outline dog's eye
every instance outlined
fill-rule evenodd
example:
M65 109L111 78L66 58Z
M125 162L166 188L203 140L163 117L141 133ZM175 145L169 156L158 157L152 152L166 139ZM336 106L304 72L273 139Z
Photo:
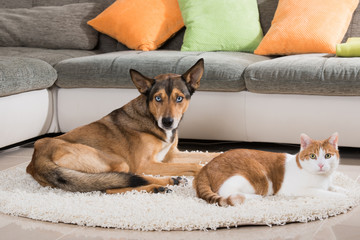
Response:
M176 100L176 102L179 102L177 103L182 102L183 98L182 96L178 96Z
M163 99L159 96L156 96L155 99L157 102L161 102L162 100Z

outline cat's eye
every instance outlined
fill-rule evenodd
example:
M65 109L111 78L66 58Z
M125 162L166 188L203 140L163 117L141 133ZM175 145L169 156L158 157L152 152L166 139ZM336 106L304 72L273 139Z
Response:
M156 96L155 99L157 102L161 102L162 100L161 96Z
M331 158L332 155L330 153L326 153L328 154L325 154L325 159L327 159Z
M316 155L313 153L309 155L310 159L316 159Z

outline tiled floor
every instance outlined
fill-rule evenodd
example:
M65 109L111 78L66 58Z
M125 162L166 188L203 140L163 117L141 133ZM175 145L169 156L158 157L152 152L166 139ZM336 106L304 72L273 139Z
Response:
M320 239L333 240L337 239L352 240L360 239L360 205L348 213L335 217L330 218L326 220L307 223L295 223L282 226L269 227L267 226L250 226L206 232L200 231L184 232L180 231L166 232L144 232L124 230L83 227L67 224L50 223L0 214L0 239L4 240L13 239L25 239L29 240L34 239L39 240L60 239L64 240L71 239L162 239L204 239L208 240L229 239L244 239L248 240L257 239ZM16 148L4 151L0 151L0 171L31 160L32 148ZM341 151L342 159L339 171L344 172L355 180L360 174L360 149L345 149ZM250 145L250 147L261 149L268 149L276 151L281 150L281 151L294 152L298 147L279 145ZM239 147L239 145L231 145L231 144L211 146L207 143L195 147L201 150L206 150L206 146L212 149L223 150L227 148ZM191 143L182 145L187 148Z

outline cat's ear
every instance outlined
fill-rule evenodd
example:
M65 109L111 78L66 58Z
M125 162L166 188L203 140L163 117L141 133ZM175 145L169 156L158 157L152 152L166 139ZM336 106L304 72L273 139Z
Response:
M303 133L303 134L300 135L301 150L305 149L313 140L307 135Z
M328 140L331 145L335 147L336 150L338 150L338 133L336 132L332 134Z

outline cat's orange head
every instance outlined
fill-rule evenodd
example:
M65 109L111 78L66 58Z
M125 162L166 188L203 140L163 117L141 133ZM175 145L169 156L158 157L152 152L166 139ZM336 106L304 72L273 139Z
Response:
M305 134L301 134L301 149L298 156L297 161L298 166L303 169L311 173L316 174L327 175L332 173L338 167L340 158L338 148L338 134L334 132L328 139L321 141L314 140Z

